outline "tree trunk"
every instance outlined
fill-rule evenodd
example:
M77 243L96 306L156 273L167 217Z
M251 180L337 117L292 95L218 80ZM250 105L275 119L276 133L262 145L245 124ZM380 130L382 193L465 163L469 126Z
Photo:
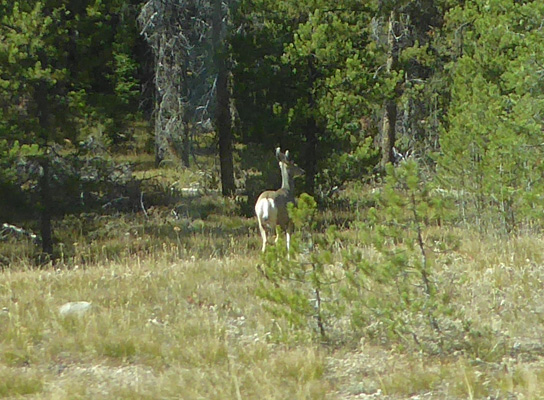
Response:
M395 128L397 117L397 111L396 100L392 99L385 102L382 130L382 150L381 167L384 171L387 163L392 163L394 158L393 153L393 149L396 138L396 132Z
M40 214L40 231L42 242L42 251L51 257L53 254L52 228L52 202L50 184L50 164L48 148L49 136L51 129L51 114L50 105L48 97L48 89L45 82L39 82L36 88L35 98L38 114L38 121L40 129L40 135L43 142L43 147L45 154L39 161L42 170L42 174L39 180L40 202L41 202L39 210Z
M215 124L218 137L222 193L225 197L234 194L235 190L233 159L231 123L230 104L230 95L228 85L228 71L226 61L226 51L224 43L221 36L223 25L222 0L214 0L214 8L212 25L212 30L214 50L214 59L217 75L216 90Z
M303 164L305 171L305 192L312 196L315 194L315 177L317 173L317 162L318 132L318 125L316 120L312 113L315 111L315 99L312 91L316 73L311 56L308 60L308 68L310 83L310 90L308 96L309 109L311 114L309 114L304 134L305 136L305 146L303 155L304 159Z
M182 126L183 131L182 134L181 153L181 157L182 165L186 168L190 167L191 140L191 130L190 132L191 127L189 123L185 121L185 117Z
M50 173L49 156L47 153L41 161L42 175L39 182L41 203L40 214L40 227L42 243L42 251L50 256L54 255L53 254L52 225L51 205L52 206L50 183Z
M161 36L156 34L155 41L155 46L156 50L155 59L155 105L154 109L155 115L155 166L158 168L165 159L168 147L167 139L163 127L162 116L163 108L163 99L158 86L161 81L161 70L160 66L161 60L160 58Z
M395 144L396 138L397 106L397 99L399 95L399 84L385 102L384 107L384 112L382 130L382 139L381 144L382 156L380 166L383 171L387 163L393 163L393 148ZM397 10L393 9L390 14L388 33L388 52L386 68L386 72L390 76L392 71L397 71L398 67L399 49L397 38L396 30L398 16L397 15Z
M155 125L155 167L159 167L164 160L166 159L166 155L168 150L168 144L167 140L165 136L165 132L162 128L161 121L157 118ZM159 114L160 112L158 109L157 111Z
M316 155L317 149L317 132L318 128L314 117L309 117L305 131L305 136L304 161L302 164L305 170L305 192L312 196L315 194L315 178L317 171L317 159Z

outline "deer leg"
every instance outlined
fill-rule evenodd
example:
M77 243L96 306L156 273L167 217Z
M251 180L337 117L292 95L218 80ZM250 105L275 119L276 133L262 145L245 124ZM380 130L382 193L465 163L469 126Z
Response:
M266 248L267 238L266 231L262 224L260 220L259 221L259 228L263 243L262 248L262 252L264 253Z
M288 229L286 232L286 238L287 254L287 258L289 261L290 257L290 233Z

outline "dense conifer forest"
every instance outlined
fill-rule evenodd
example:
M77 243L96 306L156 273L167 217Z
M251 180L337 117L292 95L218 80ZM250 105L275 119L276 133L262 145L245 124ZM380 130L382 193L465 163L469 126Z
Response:
M378 1L337 3L288 1L101 1L19 1L2 4L0 71L1 221L39 231L45 254L56 251L50 221L101 207L114 201L113 207L137 207L137 187L132 194L118 178L132 167L115 164L115 156L138 152L154 155L154 165L173 164L187 168L196 163L196 153L205 152L216 157L218 169L203 171L217 176L217 188L227 197L239 192L252 198L268 183L246 173L263 166L255 152L271 153L276 146L288 148L307 172L301 190L315 197L321 205L332 201L336 192L351 181L367 182L385 174L387 164L406 158L415 159L439 188L459 195L463 221L510 232L529 226L540 217L542 102L542 5L534 1Z

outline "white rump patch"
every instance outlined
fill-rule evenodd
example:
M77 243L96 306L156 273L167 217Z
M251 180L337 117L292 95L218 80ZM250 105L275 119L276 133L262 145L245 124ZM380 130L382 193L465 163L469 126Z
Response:
M256 214L260 222L264 225L266 225L271 228L275 228L277 221L277 217L278 211L274 204L274 200L270 198L263 198L256 203L255 210Z

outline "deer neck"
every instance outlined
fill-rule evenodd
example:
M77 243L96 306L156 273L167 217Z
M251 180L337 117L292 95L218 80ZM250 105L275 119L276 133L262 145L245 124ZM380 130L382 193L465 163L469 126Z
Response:
M294 186L294 180L292 176L290 176L289 171L286 165L282 163L281 166L282 184L281 189L285 190L289 195L292 191Z

